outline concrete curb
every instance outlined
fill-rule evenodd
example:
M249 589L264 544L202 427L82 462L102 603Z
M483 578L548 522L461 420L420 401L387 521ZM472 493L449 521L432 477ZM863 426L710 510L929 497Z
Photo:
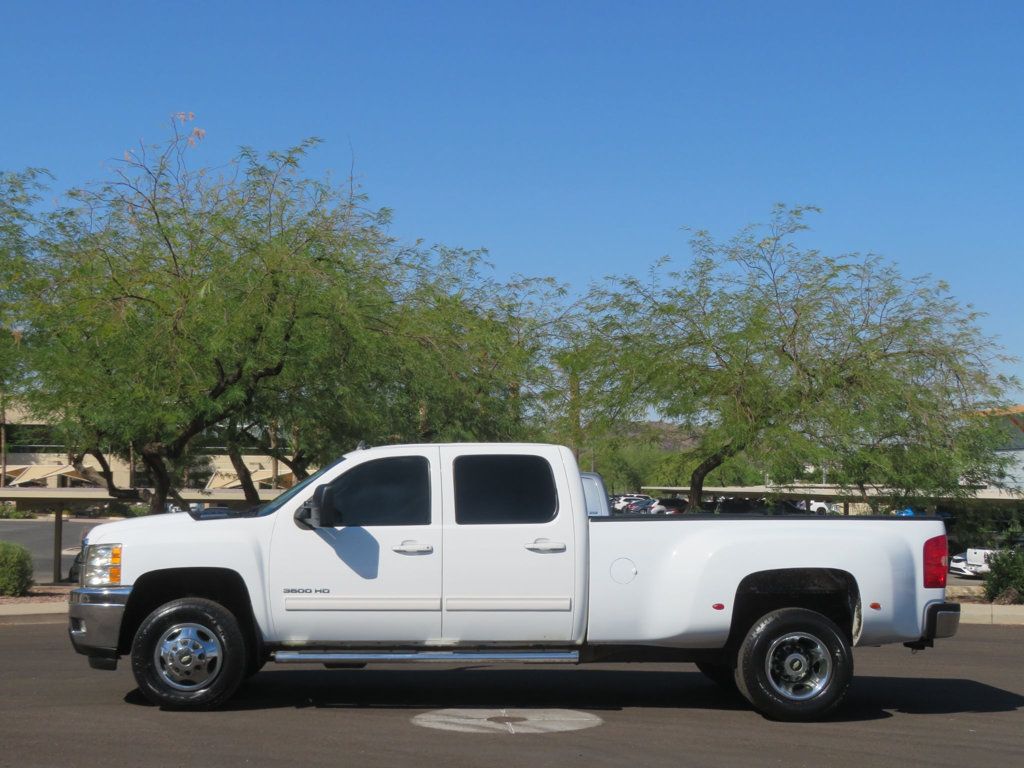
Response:
M8 604L0 605L0 617L5 616L14 616L35 615L56 614L54 615L66 614L68 610L68 604L65 602L28 602L26 603Z
M961 623L970 624L1024 625L1024 605L1005 605L961 603Z

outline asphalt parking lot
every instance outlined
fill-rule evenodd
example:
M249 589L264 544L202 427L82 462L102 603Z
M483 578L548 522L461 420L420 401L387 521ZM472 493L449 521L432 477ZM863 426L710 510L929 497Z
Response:
M381 668L334 670L269 666L242 688L227 710L204 713L168 712L152 707L138 694L126 663L115 672L94 671L69 648L63 619L23 617L0 625L0 766L404 766L779 766L962 766L982 758L985 765L1016 765L1024 751L1024 627L968 626L935 649L914 655L899 646L857 649L855 682L845 708L830 722L786 725L767 721L733 696L708 683L691 665L600 665L565 668L516 667L444 669ZM484 725L471 733L420 726L458 727L469 718ZM564 727L578 730L538 733L532 731Z
M52 518L31 520L0 520L0 540L9 541L20 544L30 550L33 560L34 580L38 583L51 583L53 576L52 566L54 530L54 522ZM62 548L65 552L62 558L61 576L66 576L74 559L74 552L79 548L83 534L105 520L72 519L64 522L62 528Z

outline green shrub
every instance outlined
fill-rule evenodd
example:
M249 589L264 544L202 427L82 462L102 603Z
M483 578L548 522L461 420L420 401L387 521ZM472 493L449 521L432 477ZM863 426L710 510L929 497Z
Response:
M109 502L91 506L77 511L75 515L85 517L136 517L141 515L148 514L149 508L148 504L134 503L130 504L120 500L114 500Z
M32 584L33 566L29 550L18 544L4 541L0 541L0 595L13 596L24 596Z
M109 516L113 516L126 517L130 515L131 511L129 505L122 501L115 500L108 503L106 509L106 514Z
M26 510L18 510L15 504L11 503L0 503L0 519L34 519L35 515L33 512Z
M129 517L139 517L148 515L150 511L149 504L135 503L128 506L126 516Z
M992 555L989 562L990 572L986 577L985 586L987 600L994 601L1001 597L1008 602L1019 603L1024 603L1024 549L1019 548L1014 550L997 552Z

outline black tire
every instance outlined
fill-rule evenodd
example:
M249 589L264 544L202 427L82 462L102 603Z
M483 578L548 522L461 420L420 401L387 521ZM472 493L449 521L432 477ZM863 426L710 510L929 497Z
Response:
M845 697L853 674L853 657L849 641L841 629L826 616L806 609L788 608L769 613L756 622L747 635L739 650L735 679L738 690L756 709L770 719L789 721L805 721L823 718L838 707Z
M733 667L724 663L718 662L698 662L696 665L700 672L723 689L734 692L736 691L735 672Z
M148 700L162 707L177 709L209 709L222 705L235 692L245 676L249 662L245 638L234 615L220 604L202 598L185 598L169 602L156 609L142 622L134 637L131 654L132 670L140 690Z

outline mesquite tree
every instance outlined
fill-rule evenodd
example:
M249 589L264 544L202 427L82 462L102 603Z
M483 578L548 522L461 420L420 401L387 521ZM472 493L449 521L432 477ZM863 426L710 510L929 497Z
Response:
M1000 402L1011 381L996 372L999 348L977 328L977 314L959 303L944 284L927 277L907 278L878 257L831 256L798 247L797 238L811 209L777 207L769 227L750 227L725 243L697 231L692 241L693 259L685 269L676 272L659 263L648 278L619 278L591 296L592 335L611 374L593 393L616 408L624 401L677 423L690 438L680 457L689 482L691 508L698 509L706 476L733 461L757 468L775 482L793 482L827 467L830 480L863 493L872 486L904 500L936 494L970 495L971 486L999 480L1001 466L991 421L976 416L979 410Z
M225 437L236 459L240 446L267 443L302 476L308 466L352 447L360 440L414 435L515 436L525 411L504 398L501 381L516 382L530 352L519 355L496 311L501 301L474 302L483 287L478 274L465 269L469 256L455 251L443 263L418 247L402 248L387 233L388 211L373 211L350 185L337 187L304 176L300 163L315 141L263 156L246 148L234 163L220 169L190 169L189 156L204 134L182 115L168 144L128 151L108 182L70 192L71 203L45 211L29 191L31 178L20 175L22 196L7 196L20 217L16 230L26 247L4 250L3 266L13 298L4 305L24 337L27 404L63 434L79 470L105 485L116 499L147 499L158 512L179 485L199 437L212 433ZM109 467L109 454L140 459L154 490L117 487ZM441 404L457 401L480 418L457 429ZM98 473L82 464L87 454L97 459Z

